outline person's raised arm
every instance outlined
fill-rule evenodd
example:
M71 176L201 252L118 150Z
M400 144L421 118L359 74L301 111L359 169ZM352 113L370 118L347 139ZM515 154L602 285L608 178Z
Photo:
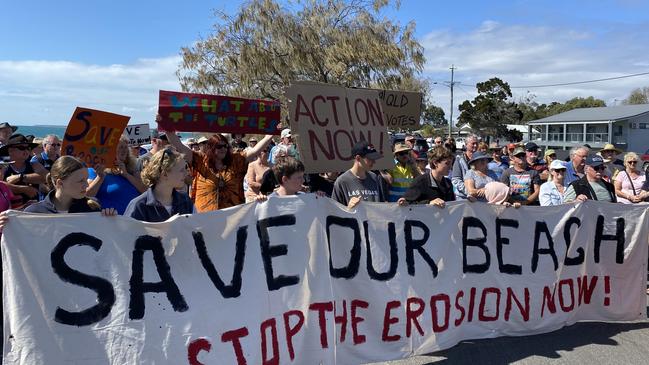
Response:
M166 134L169 144L175 148L179 153L183 154L185 159L187 163L191 166L193 159L193 152L190 148L183 144L178 135L174 132L168 132Z
M272 139L274 137L271 135L267 135L259 141L254 147L250 148L244 152L247 161L250 162L257 158L261 151L265 150Z

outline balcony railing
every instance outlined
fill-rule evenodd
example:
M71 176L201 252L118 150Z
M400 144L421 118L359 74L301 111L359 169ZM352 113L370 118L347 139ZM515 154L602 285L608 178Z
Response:
M605 143L609 142L608 141L609 134L607 133L586 133L586 142Z
M579 132L581 133L566 133L566 142L582 142L583 140L583 132Z

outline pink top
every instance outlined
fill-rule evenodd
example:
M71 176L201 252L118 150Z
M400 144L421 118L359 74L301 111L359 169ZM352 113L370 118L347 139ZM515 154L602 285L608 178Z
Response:
M249 163L247 172L245 178L249 186L247 191L245 193L246 201L249 202L253 200L259 193L259 188L252 188L250 184L253 183L262 183L263 177L265 172L270 168L267 164L265 165L260 163L260 159L256 159L254 162Z
M2 212L11 209L11 201L14 196L9 187L4 182L0 182L0 212Z
M645 174L639 173L635 179L630 179L629 176L625 170L618 172L615 181L621 183L621 191L626 194L633 195L634 193L633 189L635 188L635 194L639 195L646 178ZM621 197L617 197L618 202L628 204L633 204L628 200Z

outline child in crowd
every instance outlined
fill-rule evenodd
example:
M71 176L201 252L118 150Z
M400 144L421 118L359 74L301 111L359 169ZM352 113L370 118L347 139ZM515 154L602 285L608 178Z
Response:
M127 207L124 215L140 220L150 222L162 222L177 214L193 214L194 206L188 195L177 190L185 187L185 179L188 174L188 166L182 155L169 146L153 155L142 171L142 181L149 187L146 191L131 201Z
M292 157L286 157L277 161L277 163L272 167L272 171L279 185L279 187L273 192L268 195L259 194L256 199L258 201L265 201L268 197L279 196L289 196L303 194L302 188L303 190L304 174L305 168L302 162Z

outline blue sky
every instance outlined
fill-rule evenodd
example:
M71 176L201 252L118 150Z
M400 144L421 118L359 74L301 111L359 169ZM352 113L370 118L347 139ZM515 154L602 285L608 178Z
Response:
M174 72L178 66L180 48L208 35L214 21L213 8L235 13L242 1L189 1L185 2L155 1L37 1L5 2L0 17L0 120L23 124L66 124L75 106L88 106L133 116L132 122L149 122L156 109L158 88L179 89ZM468 85L497 76L513 85L532 85L610 77L649 71L649 0L591 1L445 1L402 0L400 9L384 11L386 16L405 23L412 20L417 24L417 37L425 48L427 59L424 76L435 81L449 80L448 68L452 63L457 67L456 80ZM524 97L530 91L539 102L563 101L575 96L593 95L613 104L627 96L632 88L649 86L649 76L611 82L545 89L515 89L515 97ZM448 87L437 86L429 97L448 112L449 104ZM475 95L472 86L462 86L457 91L456 104Z

